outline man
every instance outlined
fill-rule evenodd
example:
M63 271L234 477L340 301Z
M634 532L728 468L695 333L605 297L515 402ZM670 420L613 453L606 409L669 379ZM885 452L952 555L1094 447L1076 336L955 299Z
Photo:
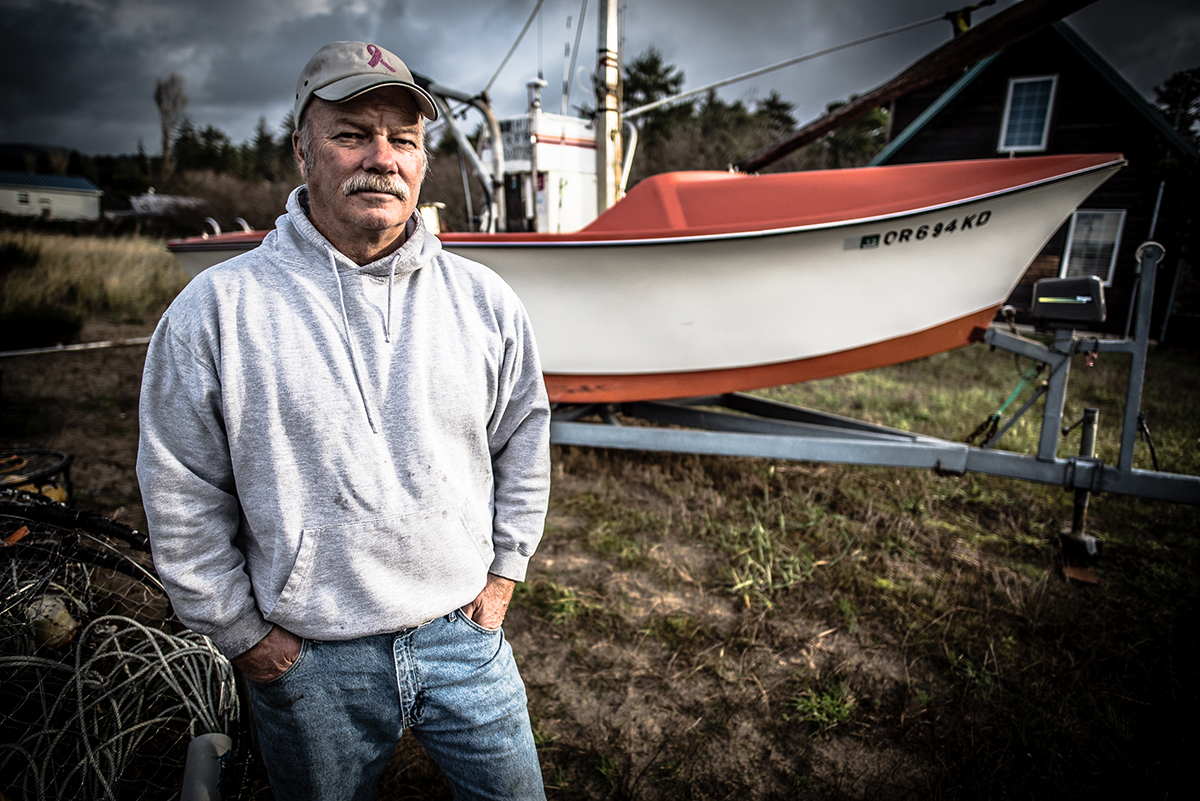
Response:
M427 161L423 118L436 119L436 106L396 55L371 43L339 42L324 46L307 64L297 85L293 146L304 180L261 247L197 276L166 311L150 344L143 382L138 470L156 564L181 621L214 641L247 677L263 755L276 798L369 798L403 730L409 727L447 776L458 798L544 798L522 683L500 629L511 594L540 538L549 491L548 406L527 314L506 284L484 267L444 252L414 212Z

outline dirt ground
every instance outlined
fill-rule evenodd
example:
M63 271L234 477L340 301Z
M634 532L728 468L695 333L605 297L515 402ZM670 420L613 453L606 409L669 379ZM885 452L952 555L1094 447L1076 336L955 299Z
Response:
M145 346L130 346L101 350L16 357L0 361L0 445L12 448L50 448L72 456L71 479L75 486L75 505L120 521L145 532L146 524L135 473L138 431L137 408ZM117 324L97 319L87 319L78 340L85 343L150 336L155 324Z
M785 597L776 605L745 602L728 589L726 556L697 535L724 510L774 486L799 497L841 482L840 468L805 466L773 467L751 460L624 454L556 448L548 531L505 624L529 690L531 714L550 798L830 799L987 798L1030 797L1046 776L1058 787L1072 782L1079 761L1079 797L1104 791L1109 753L1078 753L1074 717L1059 732L1021 732L1020 720L1006 718L995 692L1021 693L1021 682L1046 680L1069 662L1094 658L1074 644L1075 629L1099 630L1106 625L1093 598L1022 572L948 536L942 549L948 568L982 578L992 599L1019 586L1034 586L1051 613L1038 613L1028 636L1043 638L1061 651L1061 661L1030 661L1018 677L1004 662L1006 642L980 631L975 661L946 652L954 670L921 657L911 644L923 633L892 628L863 614L860 621L835 597ZM20 357L2 361L0 446L55 448L71 454L76 506L146 529L136 480L137 400L145 347ZM449 798L444 780L411 738L404 738L378 790L377 799ZM828 729L798 715L799 697L831 697L836 689L854 710L853 722ZM81 341L147 336L154 326L119 325L91 320ZM1149 774L1153 761L1129 757L1143 773L1128 780L1161 798L1167 779ZM904 492L880 478L879 497ZM841 558L832 550L811 568ZM1143 736L1136 717L1128 742ZM947 609L950 618L978 610ZM254 798L268 797L259 781ZM1138 696L1137 709L1155 706Z

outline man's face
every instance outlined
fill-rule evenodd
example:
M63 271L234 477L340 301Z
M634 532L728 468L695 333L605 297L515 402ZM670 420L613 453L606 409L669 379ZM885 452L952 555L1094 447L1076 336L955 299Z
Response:
M308 188L310 220L335 247L354 259L358 253L378 259L403 242L404 227L416 206L424 170L423 132L418 111L408 91L399 87L383 87L342 103L331 103L315 98L305 112L311 132L311 153L306 162L298 135L293 141Z

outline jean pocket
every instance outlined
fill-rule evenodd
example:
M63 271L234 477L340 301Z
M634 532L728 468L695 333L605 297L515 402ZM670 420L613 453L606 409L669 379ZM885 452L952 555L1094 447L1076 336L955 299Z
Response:
M498 627L493 629L484 627L474 621L471 617L461 610L457 610L456 616L460 619L470 628L479 633L493 636L498 634L502 631L502 627Z
M259 687L266 688L278 686L295 673L310 651L310 641L305 638L301 638L301 643L300 650L295 660L286 668L284 672L264 683L258 685Z

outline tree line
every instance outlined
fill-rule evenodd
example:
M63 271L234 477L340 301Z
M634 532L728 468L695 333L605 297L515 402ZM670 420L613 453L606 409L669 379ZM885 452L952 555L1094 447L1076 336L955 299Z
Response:
M157 81L154 97L159 113L162 139L158 171L161 182L165 185L170 183L177 171L207 171L234 176L246 180L272 181L297 177L292 157L291 136L295 126L293 113L289 112L279 125L279 138L273 136L265 117L260 116L253 137L237 146L225 132L210 124L201 128L184 112L189 101L182 76L174 73L167 78Z
M253 137L238 145L222 130L210 124L201 129L191 120L185 117L172 144L176 168L181 172L204 170L236 176L245 180L273 181L292 176L297 177L292 155L291 134L294 127L291 111L280 124L278 137L272 134L265 117L260 117Z
M630 185L649 175L678 170L722 170L791 132L796 126L795 105L773 90L763 98L726 102L711 90L701 98L679 100L631 118L638 131L638 143L631 171ZM888 111L881 107L767 168L765 172L845 168L865 165L887 142ZM631 110L681 93L686 75L674 65L665 62L660 52L653 46L629 62L624 71L623 92L624 108ZM828 103L827 112L844 104L845 100Z
M181 224L202 228L205 213L228 225L239 215L256 227L269 227L282 209L288 192L301 181L292 157L291 136L295 124L290 111L273 130L264 116L260 117L252 137L238 144L218 126L196 122L186 114L188 99L182 77L173 75L157 82L154 98L160 116L162 139L159 155L149 155L140 140L137 153L113 156L85 156L76 151L0 146L0 168L85 176L105 191L106 208L128 208L128 198L153 188L160 194L181 194L203 199L206 206ZM630 186L650 175L676 170L722 170L796 129L796 105L773 90L764 97L727 102L711 91L701 96L681 100L629 118L638 130L638 143L631 171ZM888 111L882 107L771 165L765 172L856 167L867 163L888 142ZM627 63L623 76L623 105L627 111L681 93L686 76L653 46ZM1185 137L1200 146L1200 67L1177 72L1154 88L1156 106ZM421 199L446 202L444 216L454 229L466 225L466 210L455 144L446 131L431 147L435 158ZM592 108L578 108L581 117L591 116ZM839 101L827 104L827 113L843 104Z

